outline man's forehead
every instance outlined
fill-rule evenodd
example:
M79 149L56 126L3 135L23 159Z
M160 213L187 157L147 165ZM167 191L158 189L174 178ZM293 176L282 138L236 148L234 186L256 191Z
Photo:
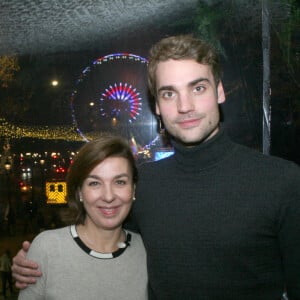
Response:
M167 60L169 61L160 62L157 67L156 75L157 85L157 89L159 89L163 86L181 86L190 85L197 82L197 81L201 81L205 80L209 82L213 80L213 77L210 66L199 63L193 60Z

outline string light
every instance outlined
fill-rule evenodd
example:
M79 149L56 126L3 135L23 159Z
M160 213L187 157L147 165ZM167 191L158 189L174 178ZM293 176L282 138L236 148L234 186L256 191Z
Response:
M82 137L77 133L74 126L17 126L7 122L4 118L0 118L0 136L11 139L30 138L35 138L43 140L55 140L76 141L82 141Z

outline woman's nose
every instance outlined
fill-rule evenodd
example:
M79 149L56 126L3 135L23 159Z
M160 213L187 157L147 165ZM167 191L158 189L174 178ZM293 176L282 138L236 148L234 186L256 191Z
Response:
M114 193L112 188L110 187L105 187L104 193L103 196L103 200L108 203L112 202L114 199Z

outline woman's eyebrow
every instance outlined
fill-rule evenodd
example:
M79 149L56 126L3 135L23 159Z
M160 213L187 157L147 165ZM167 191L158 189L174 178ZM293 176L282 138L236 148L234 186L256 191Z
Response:
M117 175L113 177L116 178L118 178L116 179L124 177L128 177L130 176L126 173L119 173L121 174L117 174ZM98 179L102 178L96 175L91 174L86 177L88 180L88 178L100 180Z

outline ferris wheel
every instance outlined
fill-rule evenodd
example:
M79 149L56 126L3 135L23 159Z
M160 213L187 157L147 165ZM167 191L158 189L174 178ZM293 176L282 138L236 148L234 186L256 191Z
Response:
M146 71L148 62L146 58L130 53L123 52L104 55L93 61L91 65L84 68L77 80L71 96L71 109L73 124L80 135L86 141L96 138L104 133L115 133L135 142L136 146L142 149L149 147L158 140L156 119L152 113L148 101Z

